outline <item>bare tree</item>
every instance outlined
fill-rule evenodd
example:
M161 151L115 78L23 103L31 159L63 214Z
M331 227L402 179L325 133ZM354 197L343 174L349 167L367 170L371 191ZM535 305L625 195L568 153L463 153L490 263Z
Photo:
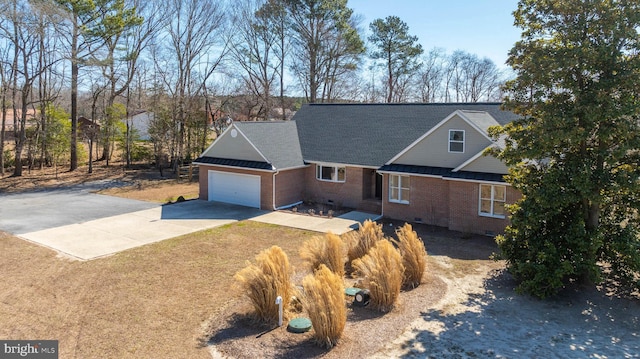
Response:
M265 9L261 0L246 0L238 2L234 8L233 21L235 25L231 30L233 34L231 36L232 40L231 53L235 64L239 67L240 76L249 96L254 99L254 104L250 109L247 117L265 120L269 118L273 104L271 97L280 64L275 53L278 40L278 33L273 31L269 18L264 15ZM259 9L263 12L258 13Z
M456 102L477 102L483 100L489 101L494 100L499 100L499 89L504 82L502 74L494 63L488 58L480 59L477 55L468 53L462 50L458 50L449 56L445 70L445 101L449 102L454 96Z
M444 88L445 95L444 102L453 102L452 95L455 95L455 102L460 102L460 93L459 89L461 82L461 63L463 60L464 55L464 51L458 50L452 53L448 58L447 65L445 71L445 90Z
M38 112L37 116L39 119L39 129L37 133L40 141L36 141L39 148L39 160L40 168L51 163L51 154L49 150L51 139L48 126L51 121L47 108L53 104L58 98L63 85L62 77L58 74L55 67L62 59L57 55L62 46L60 38L56 34L56 25L62 21L62 17L58 8L52 2L45 1L32 3L32 7L36 9L37 23L37 31L40 35L39 38L38 67L42 69L37 79L39 104L33 110Z
M441 49L436 48L431 50L425 58L420 73L419 87L421 94L421 101L426 102L464 102L497 101L501 99L500 89L505 80L505 76L491 60L487 58L480 59L477 55L458 50L448 55Z
M5 158L4 147L6 136L7 112L8 109L7 104L7 96L10 84L9 83L10 74L8 66L9 62L8 58L10 50L9 46L0 49L0 128L0 176L5 175ZM5 22L5 19L0 17L0 22ZM4 10L1 7L0 10Z
M93 151L95 145L96 151L96 158L98 158L97 147L97 143L99 138L100 130L98 118L102 118L106 113L106 109L104 105L104 94L108 85L104 82L104 78L101 76L96 79L90 76L92 82L91 87L91 109L90 113L92 122L89 128L85 129L86 131L83 135L83 139L87 141L88 145L89 163L88 173L93 173ZM99 106L99 102L102 98L103 102L103 106Z
M224 55L227 51L226 42L220 43L222 39L220 35L225 21L224 10L220 2L213 0L194 0L186 2L178 0L172 0L166 4L170 15L164 26L165 37L160 41L165 41L154 48L155 69L161 81L173 100L171 113L176 131L172 141L172 160L174 172L190 152L187 147L188 127L196 115L189 110L203 108L195 101L198 94L203 94L206 83L220 64ZM211 55L216 53L220 56Z
M427 103L436 102L441 101L443 86L442 82L444 78L445 70L446 55L443 49L439 48L431 49L424 60L420 73L419 87L421 96L421 101Z
M6 4L2 12L5 18L0 24L0 32L13 50L13 57L11 61L11 99L13 110L13 134L15 146L14 153L15 166L13 176L22 176L22 161L23 151L27 143L26 130L29 117L29 109L33 102L39 100L33 98L32 94L34 83L46 69L38 60L41 49L40 44L40 38L45 35L39 31L38 9L30 7L28 1L15 0Z
M101 58L97 62L108 85L107 100L106 108L111 108L115 102L117 97L128 93L129 87L134 77L141 54L158 28L160 16L160 4L155 2L150 3L133 0L127 5L124 0L117 0L109 7L104 9L98 19L99 25L90 33L94 36L99 37L104 44L104 52L97 55ZM130 165L130 127L127 121L125 140L125 150L126 166ZM107 167L109 164L110 142L107 135L103 141L104 150L103 154ZM125 100L126 116L129 116L128 96ZM143 19L142 14L148 16Z
M289 34L290 23L288 18L285 4L283 0L267 0L265 4L257 11L256 16L266 23L271 32L276 36L273 52L276 58L277 65L276 69L279 85L279 94L281 113L283 121L287 118L285 98L285 67L286 59L290 51L290 32Z
M489 58L480 59L474 55L469 57L467 62L464 67L466 80L464 88L465 92L465 101L472 102L478 102L484 100L489 101L497 98L499 94L499 89L503 83L501 80L501 74L496 65Z

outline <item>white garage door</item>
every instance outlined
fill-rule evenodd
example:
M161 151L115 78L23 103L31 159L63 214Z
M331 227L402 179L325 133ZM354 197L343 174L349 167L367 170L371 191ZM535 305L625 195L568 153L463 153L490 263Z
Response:
M208 188L209 192L208 197L208 201L216 201L241 205L251 207L260 208L260 176L214 171L209 170L208 173Z

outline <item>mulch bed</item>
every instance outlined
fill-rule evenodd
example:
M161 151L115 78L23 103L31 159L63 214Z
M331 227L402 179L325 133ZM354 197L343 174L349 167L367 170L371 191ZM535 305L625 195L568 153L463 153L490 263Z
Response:
M337 346L330 350L321 348L314 343L311 332L298 334L287 332L286 321L282 327L260 325L255 323L250 314L251 309L247 301L242 298L232 304L222 313L210 319L208 345L212 345L218 353L225 357L240 358L249 358L258 355L264 358L338 358L365 357L382 349L389 339L399 336L414 319L419 318L423 309L435 304L446 294L446 285L439 277L427 273L421 285L414 289L401 292L399 302L390 313L381 313L367 307L360 307L353 304L353 297L345 296L347 307L347 322L341 339ZM304 316L303 312L291 317Z

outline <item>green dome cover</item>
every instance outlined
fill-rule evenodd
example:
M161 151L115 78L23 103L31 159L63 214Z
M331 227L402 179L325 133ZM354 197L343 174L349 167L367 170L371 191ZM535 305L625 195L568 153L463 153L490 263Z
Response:
M310 330L312 326L310 319L302 317L298 317L293 319L289 321L288 328L289 331L295 333L302 333L306 332Z
M361 290L360 288L350 287L345 289L345 294L349 296L355 296L355 294Z

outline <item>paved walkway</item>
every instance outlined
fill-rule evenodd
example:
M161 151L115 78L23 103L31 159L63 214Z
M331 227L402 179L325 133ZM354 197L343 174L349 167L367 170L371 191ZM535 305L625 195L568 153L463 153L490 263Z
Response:
M361 223L368 219L373 220L379 219L380 215L372 214L363 212L353 211L334 218L317 217L313 216L275 211L271 212L252 218L251 220L260 222L273 224L307 230L326 233L331 232L339 235L358 228Z

